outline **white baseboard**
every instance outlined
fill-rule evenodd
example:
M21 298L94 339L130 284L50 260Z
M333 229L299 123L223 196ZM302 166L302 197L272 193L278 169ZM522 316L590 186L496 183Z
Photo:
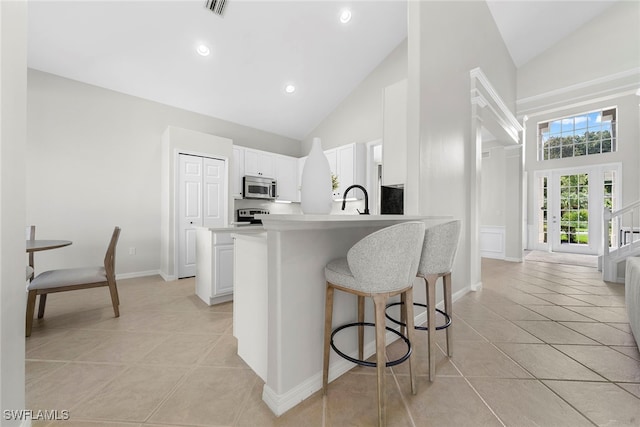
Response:
M510 262L514 262L519 263L523 262L523 258L521 257L518 258L514 257L505 257L504 260Z
M148 271L143 271L139 272L127 273L117 274L116 276L116 280L121 280L134 278L151 276L156 275L161 275L160 271L158 270L152 270Z
M175 275L168 275L161 271L159 271L158 274L162 277L164 281L174 281L178 279L179 278Z

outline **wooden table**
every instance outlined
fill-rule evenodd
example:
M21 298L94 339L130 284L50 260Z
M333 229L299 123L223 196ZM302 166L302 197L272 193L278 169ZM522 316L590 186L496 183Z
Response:
M32 240L26 240L26 252L30 253L58 248L70 245L72 244L72 241L64 240L47 240L36 239Z
M28 267L31 267L31 271L27 270L27 279L30 280L34 277L34 253L36 252L59 248L67 246L72 244L72 241L64 240L53 240L31 239L26 239L26 251L29 255Z

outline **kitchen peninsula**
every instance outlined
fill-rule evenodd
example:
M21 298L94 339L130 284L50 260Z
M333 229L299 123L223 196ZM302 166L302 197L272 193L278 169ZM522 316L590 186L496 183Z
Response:
M376 230L402 222L418 220L425 222L428 227L447 221L451 217L437 217L390 215L261 215L265 233L235 235L234 274L234 334L238 340L238 353L264 381L263 400L277 416L283 413L322 388L323 335L325 287L324 268L328 261L344 256L357 241ZM356 316L356 300L354 296L337 292L334 299L334 325L354 321ZM332 353L329 376L330 381L351 369L354 365ZM356 339L346 333L336 337L337 345L347 353L357 354ZM368 331L365 335L365 356L375 352L374 334ZM372 318L372 307L367 305L366 318Z

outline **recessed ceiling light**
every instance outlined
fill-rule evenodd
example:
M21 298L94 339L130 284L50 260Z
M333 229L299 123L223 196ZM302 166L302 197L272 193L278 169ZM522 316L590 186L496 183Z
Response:
M296 88L293 84L289 84L285 86L285 92L290 94L294 92L295 92Z
M352 15L350 9L344 9L341 11L340 18L339 17L341 23L342 22L344 24L348 23L351 19Z
M207 56L210 54L210 50L206 45L202 44L199 44L196 50L198 54L199 54L202 56Z

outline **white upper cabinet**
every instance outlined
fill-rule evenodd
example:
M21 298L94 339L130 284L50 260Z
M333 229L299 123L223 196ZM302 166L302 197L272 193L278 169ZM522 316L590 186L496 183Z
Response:
M332 173L337 176L339 187L333 193L335 201L344 199L344 191L350 186L354 184L359 184L366 188L366 149L364 144L356 143L349 144L325 151ZM364 199L364 193L358 189L352 189L346 197L350 198L354 197L360 199Z
M244 155L245 159L244 163L245 167L245 175L256 176L260 176L268 178L275 178L275 166L276 154L271 153L258 150L250 149L246 148Z
M293 157L281 155L275 155L275 178L277 182L277 200L282 201L299 201L298 194L298 159Z
M232 168L230 189L234 198L242 198L242 194L243 188L242 183L242 179L245 174L245 156L244 158L245 151L244 147L234 146L233 151Z
M277 201L285 201L300 202L301 198L300 190L302 173L307 156L299 158L247 148L239 146L233 146L233 153L232 190L234 198L242 198L242 179L244 175L268 177L276 179L278 187ZM354 184L360 184L366 188L366 144L352 143L331 149L324 152L328 160L332 174L337 176L340 187L333 192L334 200L343 200L345 189ZM361 190L355 189L349 192L348 198L364 199L364 195Z
M298 160L298 165L297 186L297 197L296 202L300 202L301 200L301 186L302 174L306 160L308 156L305 156L296 160Z

